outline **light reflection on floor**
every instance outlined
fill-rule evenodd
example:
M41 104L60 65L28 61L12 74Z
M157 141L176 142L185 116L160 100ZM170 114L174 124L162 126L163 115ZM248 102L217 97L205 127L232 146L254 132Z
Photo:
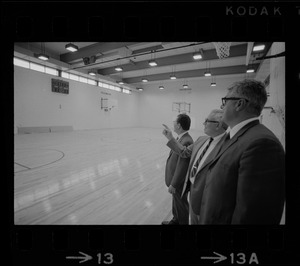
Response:
M15 197L14 201L15 219L16 224L56 224L101 224L111 220L115 224L122 224L120 217L124 217L124 221L129 224L133 221L139 223L134 216L151 221L150 213L159 212L162 217L155 223L160 224L160 220L167 215L166 210L170 206L169 195L165 190L164 177L164 165L169 151L167 147L147 142L141 146L135 144L136 151L128 152L132 146L127 146L121 151L117 142L116 148L111 147L115 154L110 153L110 149L105 150L91 143L91 147L85 146L89 143L88 138L83 140L84 145L80 144L79 136L75 137L79 149L85 148L87 154L66 149L76 149L76 145L64 146L65 157L55 164L32 171L24 171L15 174ZM149 144L154 150L148 150ZM144 209L145 215L140 212ZM42 138L41 134L36 134ZM117 156L114 151L118 151ZM90 157L88 152L92 153Z

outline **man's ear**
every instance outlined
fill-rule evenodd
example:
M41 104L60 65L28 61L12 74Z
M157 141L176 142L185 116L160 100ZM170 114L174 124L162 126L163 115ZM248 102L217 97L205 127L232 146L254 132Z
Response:
M236 111L241 111L245 109L246 107L246 103L247 105L246 100L242 99L239 99L236 103L235 107Z

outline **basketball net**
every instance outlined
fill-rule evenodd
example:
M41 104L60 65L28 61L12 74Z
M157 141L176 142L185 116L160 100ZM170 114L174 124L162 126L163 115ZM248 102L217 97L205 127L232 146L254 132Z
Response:
M215 46L218 57L221 59L225 58L229 56L229 53L231 42L213 42L214 46Z

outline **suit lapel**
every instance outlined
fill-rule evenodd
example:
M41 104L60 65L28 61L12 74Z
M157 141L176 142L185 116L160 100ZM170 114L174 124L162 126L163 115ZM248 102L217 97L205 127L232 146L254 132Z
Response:
M211 162L219 152L221 148L225 138L226 138L226 134L225 134L211 152L203 163L200 169L199 168L199 173L203 167L204 168L207 164Z
M215 161L231 146L250 128L260 123L259 122L258 119L247 124L243 127L234 135L232 139L231 139L220 149L218 154L216 156L212 161L214 162Z
M188 172L189 173L187 173L189 177L189 175L193 165L197 154L198 154L199 150L207 140L210 137L205 137L198 142L200 143L198 143L193 147L193 151L192 153L190 162Z
M177 140L179 143L182 143L183 139L190 134L186 133L182 136L180 136L182 137ZM169 159L171 155L172 155L174 151L171 149L169 153L168 159Z
M193 164L196 157L196 154L197 156L199 150L207 140L209 137L208 137L206 138L205 138L200 141L198 142L200 143L195 144L197 145L193 147L193 152L191 157L191 161Z

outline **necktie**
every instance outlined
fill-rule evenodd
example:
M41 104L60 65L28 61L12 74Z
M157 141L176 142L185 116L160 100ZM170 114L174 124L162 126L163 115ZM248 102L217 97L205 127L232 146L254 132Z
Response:
M198 168L200 162L206 152L210 145L213 140L213 138L210 138L208 145L206 145L206 146L202 152L198 159L194 165L191 172L191 178L192 178L196 175Z
M222 144L221 145L221 149L224 149L225 145L226 147L228 142L229 142L230 138L230 133L228 133L230 132L226 133L226 135Z
M225 141L226 143L229 139L230 141L230 133L228 133L230 132L226 133Z

